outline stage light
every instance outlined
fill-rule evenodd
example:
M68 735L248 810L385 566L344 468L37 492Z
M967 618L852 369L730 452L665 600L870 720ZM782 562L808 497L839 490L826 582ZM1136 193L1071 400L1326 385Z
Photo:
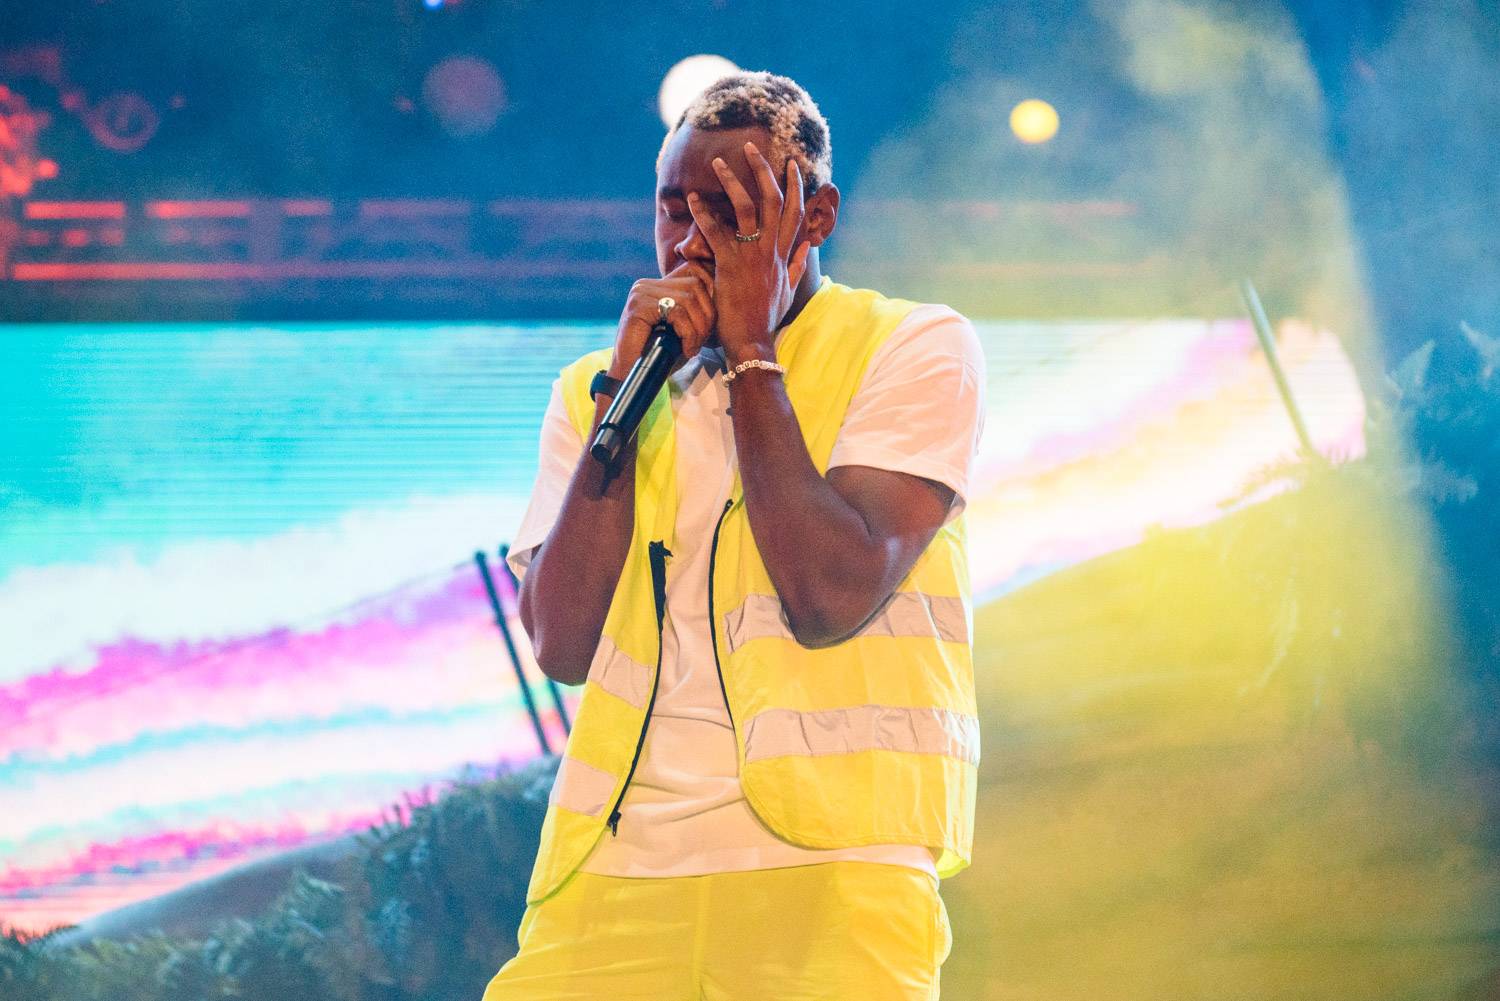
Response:
M1059 127L1059 117L1057 111L1048 102L1038 99L1028 99L1020 102L1012 109L1009 121L1013 132L1021 141L1030 144L1041 144L1053 138Z
M492 130L507 104L504 82L493 65L481 58L470 56L451 56L434 65L426 75L423 85L423 101L445 131L456 137L466 138L480 135Z
M710 54L699 54L682 59L669 70L663 79L659 93L658 102L659 112L664 122L669 128L673 126L689 104L714 82L740 70L736 64L724 57Z
M441 8L444 4L444 0L423 0L423 5L430 10L435 10Z

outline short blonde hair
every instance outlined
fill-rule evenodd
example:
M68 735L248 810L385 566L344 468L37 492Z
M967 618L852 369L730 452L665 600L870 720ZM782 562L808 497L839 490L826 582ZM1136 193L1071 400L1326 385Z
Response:
M771 136L770 160L783 168L788 159L796 160L809 193L831 181L832 160L830 135L826 120L808 93L792 79L762 71L757 72L741 71L716 81L688 106L665 137L657 162L658 169L672 139L685 124L704 130L725 130L746 127L764 127Z

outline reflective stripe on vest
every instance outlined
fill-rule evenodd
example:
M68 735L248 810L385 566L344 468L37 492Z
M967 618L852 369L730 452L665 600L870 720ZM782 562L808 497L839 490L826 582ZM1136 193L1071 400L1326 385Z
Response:
M781 709L766 710L749 721L745 738L745 758L747 762L782 756L819 756L875 750L944 755L977 765L980 754L979 722L975 716L937 708L866 705L846 708L809 712Z
M556 778L549 797L549 804L590 816L600 816L607 806L617 784L616 776L564 754L560 760Z
M935 596L909 591L895 593L873 617L852 636L921 637L959 643L969 643L968 619L963 598ZM772 594L750 594L741 605L724 616L725 640L731 653L752 640L769 637L795 641L779 598Z
M638 709L645 709L650 695L654 671L651 666L638 662L620 650L608 636L602 636L588 672L588 680Z

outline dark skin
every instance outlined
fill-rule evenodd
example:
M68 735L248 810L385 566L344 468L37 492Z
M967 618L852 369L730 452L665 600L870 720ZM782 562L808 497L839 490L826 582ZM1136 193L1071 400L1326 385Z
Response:
M711 131L685 126L673 137L659 170L655 234L661 278L635 282L621 316L609 374L622 379L639 356L663 295L679 302L671 317L689 358L707 343L723 347L729 367L753 358L775 361L775 333L798 315L821 281L817 249L831 234L838 218L839 192L830 182L804 200L803 180L794 160L775 168L761 151L772 149L768 131L757 127ZM834 644L855 632L891 594L939 530L953 502L952 490L931 480L871 467L841 466L820 475L809 456L781 375L752 367L732 382L732 419L741 478L753 536L798 642L808 647ZM557 522L526 573L520 595L520 613L543 672L563 684L584 682L629 547L634 521L634 447L613 479L585 451L570 483ZM596 408L595 427L610 402L601 395ZM759 230L763 236L752 243L734 239Z

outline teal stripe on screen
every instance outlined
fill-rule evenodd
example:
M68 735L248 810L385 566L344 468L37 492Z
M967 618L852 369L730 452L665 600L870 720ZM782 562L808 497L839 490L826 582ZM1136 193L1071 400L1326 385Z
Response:
M328 520L352 508L465 492L527 493L535 470L537 433L552 381L561 367L582 353L611 343L612 324L435 324L283 324L275 326L0 325L0 559L0 580L18 567L89 561L112 547L128 543L145 558L174 538L250 538Z

